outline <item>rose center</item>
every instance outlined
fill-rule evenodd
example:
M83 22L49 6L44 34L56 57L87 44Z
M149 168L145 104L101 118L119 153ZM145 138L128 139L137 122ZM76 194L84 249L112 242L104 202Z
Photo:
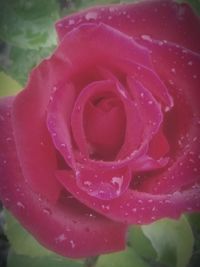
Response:
M126 118L124 110L123 105L118 97L110 93L106 93L100 96L97 96L89 100L85 107L83 120L85 133L88 144L88 148L91 159L92 158L99 160L101 159L107 161L113 160L116 156L123 143L125 134L126 122Z

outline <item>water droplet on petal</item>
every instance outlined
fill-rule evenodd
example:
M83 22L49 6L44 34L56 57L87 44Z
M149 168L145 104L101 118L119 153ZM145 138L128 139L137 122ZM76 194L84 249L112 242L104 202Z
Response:
M85 16L86 21L87 20L92 20L90 19L95 20L96 20L98 16L97 12L91 11L92 12L88 12Z
M70 240L71 247L74 248L75 248L75 242L72 240Z

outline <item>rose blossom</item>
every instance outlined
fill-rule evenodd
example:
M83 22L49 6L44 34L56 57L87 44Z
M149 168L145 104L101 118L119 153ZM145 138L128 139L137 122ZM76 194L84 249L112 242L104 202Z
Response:
M200 211L200 117L199 94L200 78L200 21L187 4L178 4L172 1L158 1L154 0L133 4L110 5L89 9L64 18L56 23L59 40L58 47L51 57L45 60L33 70L25 89L16 96L2 99L0 103L0 125L1 129L0 144L0 197L4 204L36 239L48 248L68 257L83 257L124 249L128 224L147 224L164 217L178 218L182 212Z

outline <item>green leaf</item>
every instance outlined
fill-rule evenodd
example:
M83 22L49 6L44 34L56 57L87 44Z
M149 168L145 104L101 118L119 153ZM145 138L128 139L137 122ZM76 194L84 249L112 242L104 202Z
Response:
M25 266L34 267L55 267L53 266L60 267L83 267L83 260L74 260L67 258L62 257L59 255L45 248L36 241L21 225L6 209L5 211L5 222L6 220L5 229L5 233L8 239L11 246L11 252L8 258L8 267L27 267Z
M129 248L125 249L127 250L121 252L104 255L99 257L99 258L95 267L149 267L149 265L142 260L133 249Z
M37 257L33 259L33 258L29 256L19 255L11 253L8 258L8 260L7 267L51 267L83 267L83 263L77 262L63 257L55 256Z
M193 254L192 259L191 257L190 263L188 267L199 267L200 257L200 213L194 213L192 214L188 214L187 216L193 231L195 239Z
M162 219L150 225L142 226L142 229L145 235L148 237L157 253L157 261L158 261L172 267L183 267L187 266L192 254L194 242L193 234L190 225L187 220L183 215L179 220Z
M13 95L17 93L22 87L22 86L9 76L3 72L0 72L0 97L5 96Z
M178 2L185 2L191 5L196 12L200 15L200 1L198 0L178 0Z
M59 17L59 10L57 2L54 0L14 0L6 0L0 1L0 38L5 41L11 44L22 48L29 49L37 49L43 47L49 47L56 44L56 37L54 27L54 23Z
M72 1L68 1L68 3L63 5L61 11L61 17L62 17L73 12L76 12L82 9L88 8L96 5L100 5L113 4L131 2L136 2L139 0L74 0Z
M128 245L141 257L147 261L154 260L156 259L157 255L157 254L150 241L145 235L142 230L140 226L133 226L129 229L128 240Z
M5 211L5 220L6 218L5 232L12 247L12 248L16 254L24 255L34 257L48 256L52 254L53 253L42 246L28 233L12 215L7 211Z
M15 79L21 83L23 85L25 85L27 81L30 71L43 59L51 54L55 47L53 46L54 47L42 48L35 50L29 49L27 50L15 47L10 47L6 62L10 62L8 63L3 65L2 67L4 71L10 75Z

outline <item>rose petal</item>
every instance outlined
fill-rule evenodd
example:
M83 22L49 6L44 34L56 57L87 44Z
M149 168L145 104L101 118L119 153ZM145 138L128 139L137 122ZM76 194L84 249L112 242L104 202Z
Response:
M64 37L57 50L55 54L56 58L64 60L70 64L70 69L68 69L68 72L74 75L74 80L80 72L82 76L90 66L91 69L97 66L107 67L110 66L115 66L115 62L122 60L130 60L136 63L141 64L147 67L151 67L152 65L150 61L149 53L147 49L142 46L138 45L133 39L119 31L101 23L97 24L91 24L87 23L75 28ZM107 49L108 47L112 47L112 49ZM91 56L91 51L93 52Z
M53 145L50 136L46 127L46 108L49 100L49 96L53 85L51 83L56 75L56 67L54 75L51 73L52 69L47 62L43 61L38 68L33 71L30 77L26 90L24 90L17 95L14 100L12 112L12 121L14 134L19 160L22 167L22 171L27 181L35 191L44 195L49 200L55 202L59 195L61 187L55 178L54 173L57 163ZM45 90L42 89L45 84Z
M110 5L91 8L63 18L56 23L56 29L60 40L69 32L74 28L85 22L96 23L102 22L115 28L133 37L141 37L144 39L151 39L167 40L184 46L194 51L200 51L200 20L196 14L193 11L189 5L185 4L179 4L174 1L166 0L161 1L159 0L153 0L149 1L142 1L141 3L114 5Z
M154 136L153 138L149 144L149 149L148 154L154 158L158 159L164 156L168 153L170 149L169 144L164 134L162 129L160 128L158 132Z
M121 100L123 102L126 115L126 130L124 139L124 143L118 154L116 158L118 160L120 160L131 155L135 150L139 150L139 147L142 141L142 136L144 129L144 124L143 126L141 115L139 111L136 106L137 104L133 101L132 100L131 96L127 90L126 85L122 86L124 85L118 80L118 76L116 76L110 70L100 67L102 68L99 68L102 75L105 79L108 79L113 81L117 86L117 90ZM121 68L121 63L120 66Z
M126 127L126 118L124 112L123 106L119 99L115 96L105 97L96 105L90 102L86 107L84 113L84 127L86 136L90 146L90 157L95 159L112 160L115 158L117 153L120 149L124 140L124 136Z
M154 136L158 131L162 122L163 118L160 105L156 102L154 98L149 91L144 88L139 82L134 80L132 77L128 77L128 81L129 89L132 95L133 99L135 99L139 113L141 114L143 121L143 126L145 130L142 137L143 141L141 142L148 144L150 140L151 141ZM147 165L151 169L153 169L155 165L156 166L162 166L168 162L168 160L161 161L156 163L152 158L148 157L144 157L140 158L136 161L139 165L133 166L133 169L140 170L138 166L141 166L141 171L145 169ZM142 162L145 167L144 168L138 163ZM126 141L128 142L128 138Z
M200 183L194 187L182 192L177 191L172 194L162 194L154 195L149 193L141 192L133 190L129 190L119 197L109 201L103 200L90 196L86 193L78 188L73 177L72 177L64 171L60 171L56 173L59 180L67 187L69 192L77 198L83 203L89 207L113 220L131 224L146 224L164 217L168 217L177 219L180 215L184 212L200 211Z
M47 115L47 125L52 138L54 142L55 146L58 150L63 156L65 160L71 167L75 168L75 163L73 150L72 139L71 141L70 123L71 113L73 108L73 104L75 100L75 88L71 85L67 85L63 88L64 87L58 88L50 98L50 102L48 106Z
M161 46L157 41L147 43L146 44L152 51L153 60L156 70L160 75L167 85L174 100L174 108L169 113L165 115L165 120L163 125L166 137L170 146L171 150L169 155L172 159L170 168L160 174L152 176L144 180L138 189L143 191L155 193L169 193L184 188L190 187L196 183L199 183L200 179L199 157L200 153L200 142L199 138L200 134L200 113L199 102L200 96L199 92L200 78L200 56L186 49L167 42Z
M26 229L32 233L38 241L49 249L54 251L64 256L75 258L85 257L114 251L123 249L125 245L125 232L128 228L124 224L113 222L97 214L81 204L71 196L66 194L54 205L39 195L32 191L30 184L26 182L23 175L17 158L15 145L13 141L12 131L10 119L10 110L12 103L12 99L2 99L0 106L0 125L3 130L1 133L0 142L1 151L0 156L0 185L0 197L6 208L10 210L23 225ZM4 140L9 137L9 140Z
M151 69L135 63L129 60L123 60L121 61L116 63L116 65L119 69L119 70L123 71L125 76L131 77L138 82L143 85L144 88L148 89L157 101L162 105L163 109L167 109L168 110L173 107L173 100L168 91L166 86L162 81L158 75Z
M84 165L85 166L81 165L80 164L78 173L76 173L76 179L78 187L86 192L90 195L100 199L104 199L109 200L117 197L124 193L127 189L129 185L132 178L131 171L130 173L129 168L125 167L116 169L106 170L97 167L94 169ZM64 180L61 180L62 185L67 189L65 185Z

